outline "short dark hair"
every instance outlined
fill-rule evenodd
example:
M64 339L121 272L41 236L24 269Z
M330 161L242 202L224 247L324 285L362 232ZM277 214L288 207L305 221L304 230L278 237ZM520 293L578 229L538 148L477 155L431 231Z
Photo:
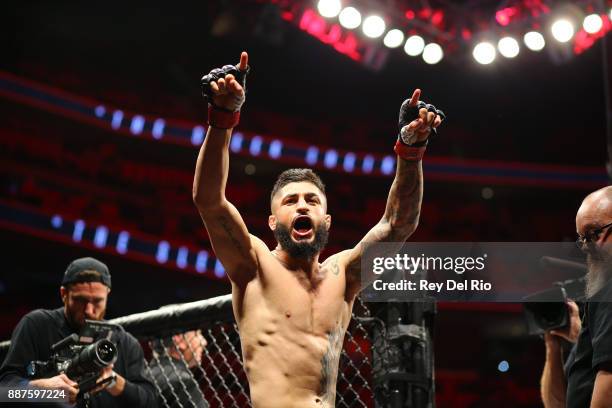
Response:
M309 182L315 185L325 196L325 185L317 174L309 168L292 168L284 171L280 174L273 187L271 194L271 201L278 192L286 185L295 182Z

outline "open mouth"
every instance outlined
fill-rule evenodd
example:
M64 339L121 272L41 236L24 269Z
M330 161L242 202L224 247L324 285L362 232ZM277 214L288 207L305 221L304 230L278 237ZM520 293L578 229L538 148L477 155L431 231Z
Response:
M309 217L304 215L305 216L299 216L294 220L293 225L293 233L299 238L307 237L311 235L313 227L312 221Z

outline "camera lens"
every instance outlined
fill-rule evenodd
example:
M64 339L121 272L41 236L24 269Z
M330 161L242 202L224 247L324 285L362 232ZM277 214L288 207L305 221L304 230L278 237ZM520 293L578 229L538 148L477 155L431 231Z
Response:
M116 356L116 348L112 342L106 340L102 340L97 343L97 348L96 352L100 360L106 364L111 364Z
M88 373L94 373L114 362L117 356L117 348L111 341L102 339L79 350L75 356L70 361L66 373L71 378L77 378Z

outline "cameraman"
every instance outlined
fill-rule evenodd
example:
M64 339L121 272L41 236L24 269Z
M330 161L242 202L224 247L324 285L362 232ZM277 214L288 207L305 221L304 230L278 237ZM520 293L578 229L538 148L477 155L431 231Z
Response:
M64 307L53 310L36 310L24 316L13 331L10 348L0 371L0 384L4 386L24 388L29 387L64 390L71 403L75 403L78 391L77 384L63 373L50 378L31 380L27 378L26 367L33 360L46 361L51 357L51 345L75 333L79 333L85 323L85 319L94 320L102 320L105 314L108 295L111 288L111 277L107 266L94 258L80 258L72 262L65 271L60 292ZM98 381L116 375L115 380L98 387L93 391L89 403L89 407L157 407L154 385L144 375L144 362L142 348L134 337L124 331L115 331L110 339L117 345L118 357L114 364L103 370Z
M570 302L570 326L562 331L547 333L545 337L546 351L546 360L541 385L542 399L546 408L586 408L612 407L612 241L612 185L596 191L585 198L576 216L576 226L579 237L577 241L579 246L587 255L586 300L582 321L578 320L578 308ZM563 364L562 350L559 342L561 337L572 342L576 342L565 364Z

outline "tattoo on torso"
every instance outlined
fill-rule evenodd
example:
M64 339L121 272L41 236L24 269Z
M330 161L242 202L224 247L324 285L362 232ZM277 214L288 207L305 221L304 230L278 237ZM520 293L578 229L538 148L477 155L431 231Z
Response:
M337 256L332 265L332 273L335 275L339 275L339 271L338 258Z
M342 327L338 326L328 334L329 345L321 360L320 394L324 403L334 403L335 387L339 360L342 348L343 337L343 331Z

